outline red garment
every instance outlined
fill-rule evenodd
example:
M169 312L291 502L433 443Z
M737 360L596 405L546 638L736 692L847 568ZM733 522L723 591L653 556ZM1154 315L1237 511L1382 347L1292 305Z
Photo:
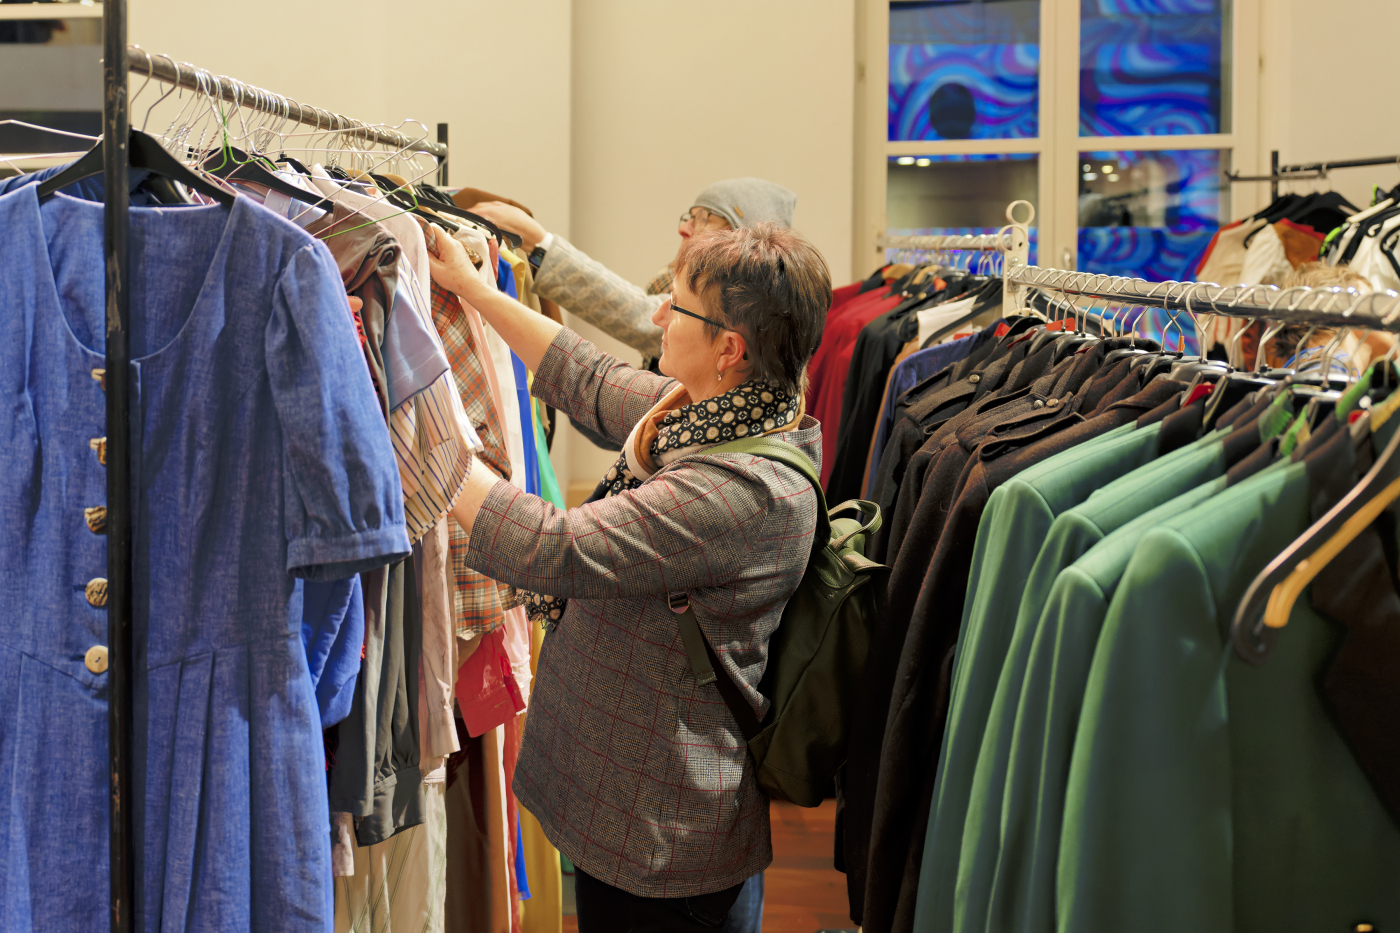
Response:
M905 298L885 288L877 288L849 301L828 318L821 345L809 366L809 386L806 398L806 411L821 422L822 436L821 480L825 486L836 460L836 448L844 391L856 339L865 325L896 307Z
M808 368L809 384L806 396L806 412L820 418L816 411L829 388L828 381L833 353L832 344L834 340L833 335L841 329L841 322L851 314L889 296L889 288L877 288L848 300L838 307L834 306L827 316L821 344L813 355Z
M835 289L833 293L833 300L828 312L828 315L837 308L858 296L860 293L860 289L865 282L859 280L845 286Z
M481 637L481 643L459 670L454 692L469 735L476 737L504 723L526 708L525 697L517 681L507 649L507 628L503 626Z

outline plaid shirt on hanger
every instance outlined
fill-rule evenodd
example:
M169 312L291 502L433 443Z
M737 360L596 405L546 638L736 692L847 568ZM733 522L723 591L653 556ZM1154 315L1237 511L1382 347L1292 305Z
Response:
M467 318L455 294L434 282L430 285L433 322L442 340L466 414L484 446L478 458L497 475L509 478L511 471L504 434ZM450 558L455 581L455 618L457 635L471 637L490 632L502 624L507 588L471 568L464 562L469 541L455 521L450 523Z

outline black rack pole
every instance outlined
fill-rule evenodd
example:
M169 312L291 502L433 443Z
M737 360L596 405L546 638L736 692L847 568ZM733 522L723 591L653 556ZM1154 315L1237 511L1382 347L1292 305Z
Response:
M447 146L448 142L448 123L440 122L437 126L437 141L443 148L444 154L438 157L439 163L438 179L437 184L445 188L448 184Z
M1279 196L1279 150L1271 150L1271 200L1276 201Z
M108 671L110 928L113 933L129 933L133 929L134 861L131 805L136 789L131 786L133 661L132 654L132 510L130 458L130 379L128 249L129 215L129 122L126 0L106 0L103 9L103 66L104 240L106 295L105 383L107 454Z

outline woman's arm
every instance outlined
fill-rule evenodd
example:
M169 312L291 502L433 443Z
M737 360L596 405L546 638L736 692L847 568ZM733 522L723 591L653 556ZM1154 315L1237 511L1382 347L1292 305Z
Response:
M660 355L661 330L650 320L665 296L646 294L644 289L622 278L588 256L557 234L550 234L532 217L514 206L498 202L482 202L472 209L502 227L521 236L527 251L548 240L545 256L533 281L536 293L557 303L582 319L646 355L655 357Z
M560 324L534 312L508 295L487 286L477 275L467 256L465 247L435 224L430 224L427 234L432 280L468 302L506 342L531 371L537 371L543 356L562 328Z
M575 423L621 444L637 421L674 385L673 380L644 372L602 352L576 334L491 287L473 269L461 244L433 225L427 232L429 240L440 244L440 251L431 255L433 282L454 292L477 310L536 375L533 394L567 414Z
M724 584L746 576L802 571L810 553L816 518L816 497L806 479L785 466L747 455L727 455L677 466L638 488L566 511L474 469L453 513L470 538L466 564L487 576L529 591L550 595L601 599L656 595Z

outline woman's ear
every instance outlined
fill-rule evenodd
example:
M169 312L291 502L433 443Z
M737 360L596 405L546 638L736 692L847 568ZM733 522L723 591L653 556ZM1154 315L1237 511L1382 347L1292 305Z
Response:
M738 370L746 373L749 367L746 340L745 336L739 332L726 330L722 332L720 336L716 361L718 368L723 371Z

